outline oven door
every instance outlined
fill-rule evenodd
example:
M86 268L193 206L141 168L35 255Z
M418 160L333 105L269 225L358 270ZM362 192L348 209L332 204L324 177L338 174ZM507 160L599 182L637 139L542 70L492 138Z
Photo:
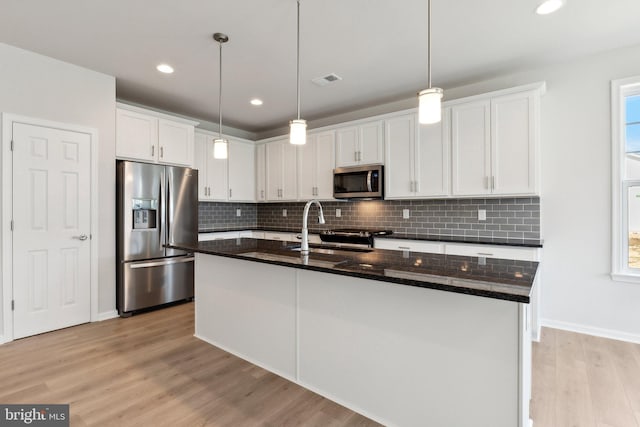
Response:
M382 177L383 165L368 165L364 166L343 168L338 168L334 169L334 198L383 198L383 181Z

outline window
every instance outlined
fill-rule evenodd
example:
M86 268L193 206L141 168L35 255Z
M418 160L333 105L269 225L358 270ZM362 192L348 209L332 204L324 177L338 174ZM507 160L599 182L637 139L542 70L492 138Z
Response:
M612 214L612 277L617 280L640 282L640 77L612 81L612 196L613 205Z

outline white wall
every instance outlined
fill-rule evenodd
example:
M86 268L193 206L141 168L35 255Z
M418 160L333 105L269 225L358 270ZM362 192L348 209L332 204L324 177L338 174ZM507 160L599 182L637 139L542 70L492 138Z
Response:
M17 114L31 117L96 128L99 133L99 158L98 185L100 195L99 202L99 253L99 303L98 312L104 316L115 310L115 78L47 57L0 43L0 112ZM0 323L3 316L0 312Z

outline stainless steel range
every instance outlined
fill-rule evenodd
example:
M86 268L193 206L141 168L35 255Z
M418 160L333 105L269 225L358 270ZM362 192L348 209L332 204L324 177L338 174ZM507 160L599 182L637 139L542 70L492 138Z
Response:
M374 237L393 234L391 230L351 229L337 229L335 230L326 230L320 232L320 237L323 242L331 243L349 246L369 247L373 247L374 241L373 242Z

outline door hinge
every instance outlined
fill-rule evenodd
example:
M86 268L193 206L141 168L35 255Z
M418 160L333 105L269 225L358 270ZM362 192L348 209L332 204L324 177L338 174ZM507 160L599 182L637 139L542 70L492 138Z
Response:
M14 229L14 220L11 220L10 227L11 231L15 230Z
M15 302L13 299L11 302L11 310L14 311L15 309Z
M14 149L14 142L15 141L11 140L10 145L10 150L13 151Z

